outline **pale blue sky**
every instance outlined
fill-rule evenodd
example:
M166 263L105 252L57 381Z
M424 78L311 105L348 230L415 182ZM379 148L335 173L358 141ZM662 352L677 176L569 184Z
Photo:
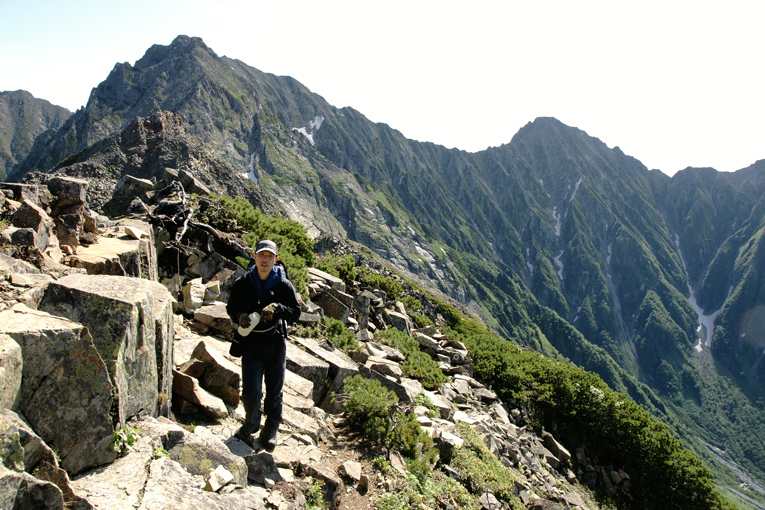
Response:
M642 161L649 168L657 168L670 175L687 166L709 166L725 171L737 170L765 158L765 95L763 91L765 48L762 38L765 2L729 0L725 2L653 0L637 2L593 1L406 1L366 2L352 1L168 0L109 2L90 0L0 0L0 90L24 90L74 111L85 104L92 89L103 81L117 62L135 63L152 44L168 45L178 34L201 37L216 53L238 59L265 72L292 76L337 107L352 106L373 121L387 123L408 137L472 151L509 142L520 127L540 116L553 116Z

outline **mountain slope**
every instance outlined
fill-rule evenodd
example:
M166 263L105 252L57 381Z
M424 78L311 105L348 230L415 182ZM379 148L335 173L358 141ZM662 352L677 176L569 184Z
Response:
M687 169L670 178L588 135L549 117L530 122L507 144L474 154L410 140L385 124L374 124L352 108L335 108L291 78L274 76L214 53L201 40L180 36L169 46L153 46L134 66L119 64L93 92L87 106L73 115L48 143L38 145L20 167L17 178L32 168L47 170L156 108L171 110L183 119L192 135L198 136L258 185L312 233L333 232L362 243L420 281L436 287L474 309L507 338L551 356L566 356L603 377L612 387L630 395L668 423L693 447L703 450L695 436L723 448L755 476L765 479L765 445L740 432L760 430L763 405L762 344L756 333L765 299L761 275L764 163L729 175L710 169ZM713 336L696 331L719 310ZM731 420L732 408L743 410Z
M44 133L48 136L61 126L72 113L63 107L56 106L45 100L35 98L25 90L0 92L0 179L4 179L20 161L28 155L36 138Z

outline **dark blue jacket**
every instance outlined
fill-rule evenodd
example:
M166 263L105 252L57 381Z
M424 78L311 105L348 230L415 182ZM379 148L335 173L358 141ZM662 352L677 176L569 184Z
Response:
M254 311L260 312L263 308L272 303L277 303L276 311L273 320L269 322L260 321L247 338L256 338L267 333L279 333L283 338L287 336L286 322L296 322L300 316L301 311L296 292L292 284L288 280L282 267L275 265L267 279L263 282L259 277L256 266L252 265L245 274L237 279L232 286L226 309L230 318L237 324L240 313L250 314ZM241 340L241 335L236 331L235 336Z

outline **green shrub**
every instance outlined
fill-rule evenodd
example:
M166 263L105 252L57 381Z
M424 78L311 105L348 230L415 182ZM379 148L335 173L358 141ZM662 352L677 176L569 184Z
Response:
M365 379L357 375L345 380L345 392L347 397L343 404L345 413L351 423L362 427L368 439L372 441L386 441L389 437L392 424L389 408L393 405L398 403L398 397L392 392L382 387L378 381L370 379Z
M419 344L416 340L404 333L394 328L390 328L385 330L378 330L375 334L375 339L379 342L396 348L405 356L406 360L400 367L406 376L420 381L426 389L433 390L439 388L446 380L446 378L435 361L429 356L421 351Z
M409 311L407 308L407 313L414 323L418 328L423 328L429 326L433 326L434 324L432 320L428 317L424 315Z
M503 399L514 399L527 406L537 429L556 430L556 438L565 445L586 445L591 453L602 462L620 466L631 475L633 482L632 496L641 508L652 509L675 508L723 509L732 507L715 488L710 471L671 434L667 426L655 420L641 407L627 396L613 391L596 375L571 364L550 359L536 352L519 348L469 320L457 321L447 333L450 339L464 341L473 360L476 379L490 386Z
M322 256L317 257L314 267L330 274L348 281L352 281L356 279L357 272L356 265L356 261L354 256L350 254L342 257L327 253Z
M472 494L479 495L489 488L499 500L509 502L516 500L513 491L515 480L520 480L520 474L504 466L482 441L478 434L468 425L464 423L457 423L457 431L464 441L463 447L455 449L450 465L457 471L468 489Z
M118 424L113 434L113 437L111 445L111 449L118 454L121 453L129 447L133 445L138 438L138 430L128 425L122 426Z
M326 336L332 343L335 347L347 353L354 351L360 351L360 345L351 331L346 327L344 323L336 319L328 317L326 320L327 322L327 327L325 332Z
M403 288L400 282L396 278L381 275L377 273L366 270L362 268L358 275L359 279L371 287L378 288L386 292L388 298L393 300L398 299L402 296Z
M308 485L304 491L304 496L306 500L306 509L311 510L326 509L328 506L324 492L324 483L320 480L315 480Z
M382 387L378 381L356 375L345 380L345 397L343 405L348 419L353 425L360 426L369 440L382 442L386 447L400 451L405 457L413 461L411 465L417 477L426 477L437 457L437 451L433 448L432 439L422 429L416 419L412 406L402 406L394 393Z
M421 480L412 475L399 479L394 480L392 490L378 499L375 506L379 510L408 510L422 508L457 508L465 510L480 510L481 506L478 498L472 495L460 484L439 471L434 471L428 478Z

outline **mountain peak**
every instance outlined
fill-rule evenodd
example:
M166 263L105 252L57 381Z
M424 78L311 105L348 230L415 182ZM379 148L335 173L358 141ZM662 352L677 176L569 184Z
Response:
M184 35L178 35L169 46L156 44L151 46L146 52L143 57L136 62L136 68L142 68L149 67L158 63L174 55L180 55L189 54L198 49L206 53L217 56L204 42L200 37L191 37Z

